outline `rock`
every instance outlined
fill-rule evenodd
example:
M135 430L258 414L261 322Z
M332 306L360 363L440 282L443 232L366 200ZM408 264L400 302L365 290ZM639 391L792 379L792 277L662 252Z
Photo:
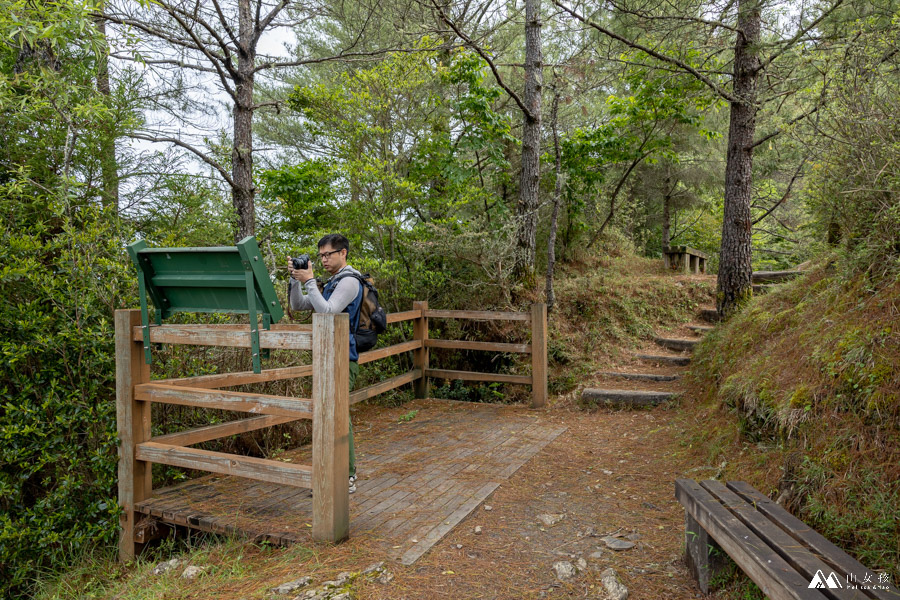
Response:
M184 579L191 580L195 579L204 573L205 569L201 567L193 566L188 566L183 572L181 576Z
M602 472L607 475L612 475L613 473L612 471L605 469L603 469Z
M556 524L563 520L564 516L563 514L541 514L536 517L541 523L547 527L551 527Z
M597 560L601 559L604 555L604 554L602 550L598 550L593 552L589 555L589 558L593 560Z
M614 568L608 568L601 573L601 583L607 593L609 600L626 600L629 594L628 589L620 582Z
M628 550L635 547L635 543L634 542L623 540L609 536L602 538L602 539L607 547L612 550L619 551Z
M625 536L627 540L633 541L637 541L641 539L642 536L639 533L635 532Z
M461 544L457 544L456 547L458 549L462 549L463 547L463 545Z
M485 505L484 508L485 511L492 511L492 506L488 505Z
M350 572L341 572L338 576L337 581L338 585L343 585L350 581L354 574Z
M308 576L299 579L287 582L273 588L268 591L271 593L281 595L288 595L302 588L306 587L312 583L312 578Z
M583 558L578 558L575 564L578 570L580 571L584 571L588 569L588 565L587 561Z
M362 571L362 575L369 575L375 573L380 573L385 571L385 564L382 560L382 562L375 563L371 565Z
M375 579L375 582L380 584L385 585L389 583L394 580L394 576L390 571L385 571Z
M180 560L177 557L172 559L158 564L151 572L152 575L160 575L175 568L180 564Z
M577 571L574 565L568 561L560 561L553 564L552 568L557 577L560 581L566 581L576 576Z
M474 534L477 535L481 535L482 531L482 527L480 526L475 526L474 529Z

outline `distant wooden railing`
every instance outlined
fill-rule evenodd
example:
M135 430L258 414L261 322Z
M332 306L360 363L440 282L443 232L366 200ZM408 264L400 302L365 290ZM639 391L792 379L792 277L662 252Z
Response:
M312 364L263 370L150 381L150 366L144 361L144 339L140 310L116 310L117 420L120 440L119 497L122 510L119 552L121 560L132 560L137 545L146 542L143 530L136 529L135 505L152 495L151 464L157 463L313 489L313 537L318 540L340 541L349 535L348 450L349 406L412 382L418 399L427 397L429 377L533 385L532 407L544 406L547 396L547 305L534 304L530 312L502 312L429 310L426 302L415 302L412 310L387 315L388 324L413 321L413 340L359 354L359 365L411 351L414 359L411 371L349 393L349 321L347 315L314 314L312 325L273 324L270 330L259 330L259 348L312 350ZM313 465L302 465L188 448L199 443L299 420L311 418L313 427ZM430 348L510 352L532 354L531 375L496 374L428 368ZM531 344L429 339L429 318L524 321L530 323ZM149 343L160 343L251 348L249 325L167 325L149 326ZM151 407L152 402L247 412L255 416L151 438ZM312 376L311 399L224 390L220 388L306 377Z
M421 339L424 346L418 359L417 367L422 369L424 376L419 385L422 390L417 390L417 397L426 397L428 393L428 378L439 378L456 380L496 382L532 385L532 407L541 407L545 405L547 397L547 310L545 304L534 304L529 312L506 312L435 310L428 309L426 302L418 302L413 305L422 311L421 322L416 330L416 340ZM428 332L428 322L430 318L477 320L503 320L529 322L531 332L531 344L523 344L458 340L430 339ZM530 354L532 359L531 375L515 375L439 369L429 368L429 348L473 350Z

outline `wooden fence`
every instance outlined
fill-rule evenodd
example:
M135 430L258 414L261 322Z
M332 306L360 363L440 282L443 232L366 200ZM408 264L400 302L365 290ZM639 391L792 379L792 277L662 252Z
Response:
M349 393L349 320L346 314L313 314L313 325L272 324L271 329L258 331L261 349L312 350L312 364L273 369L150 381L150 367L145 361L140 309L115 311L117 388L117 423L119 439L119 502L122 508L119 556L124 561L133 559L136 548L147 541L143 530L136 527L136 504L152 496L151 465L157 463L313 489L313 539L336 542L349 537L348 455L349 406L411 382L417 398L427 398L429 377L533 385L532 407L544 406L547 396L547 305L534 304L530 312L505 312L429 310L426 302L415 302L412 310L387 315L388 323L413 322L413 340L360 354L359 365L413 351L413 368L408 372ZM297 420L312 419L312 465L302 465L189 448L195 444ZM441 348L526 353L532 356L531 375L494 374L429 368L430 348ZM524 321L530 323L531 344L430 339L428 321L433 318ZM151 438L151 402L220 409L251 413L252 417ZM157 343L251 348L249 325L159 325L149 327L149 343ZM310 399L231 391L220 388L290 379L303 376L312 376L312 393Z

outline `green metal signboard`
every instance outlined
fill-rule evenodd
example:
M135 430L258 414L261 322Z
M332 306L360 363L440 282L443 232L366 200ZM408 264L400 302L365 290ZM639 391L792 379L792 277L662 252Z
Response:
M149 299L156 308L155 319L157 324L177 312L204 313L232 313L249 315L254 373L261 372L258 318L262 318L263 328L267 329L283 317L283 311L263 261L255 238L251 235L232 247L149 248L144 240L131 243L127 249L137 269L139 285L145 357L147 364L151 362L149 327Z

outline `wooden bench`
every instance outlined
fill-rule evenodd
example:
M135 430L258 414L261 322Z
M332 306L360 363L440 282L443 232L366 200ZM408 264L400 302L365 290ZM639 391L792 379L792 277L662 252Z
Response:
M706 273L706 262L708 258L707 254L693 248L686 246L675 246L673 247L664 248L663 253L666 268L676 271L681 271L685 273Z
M888 575L876 573L868 569L767 497L744 482L696 481L680 478L675 485L675 496L685 508L686 563L704 594L709 593L710 585L725 566L723 551L773 600L792 599L858 599L899 600L900 593L892 584Z

